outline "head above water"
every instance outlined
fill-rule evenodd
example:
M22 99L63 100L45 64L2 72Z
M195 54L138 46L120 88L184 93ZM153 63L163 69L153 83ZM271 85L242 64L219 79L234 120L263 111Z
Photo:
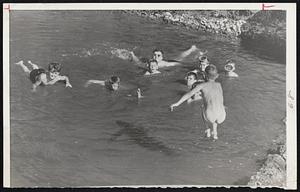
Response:
M192 70L194 71L189 71L186 76L185 78L187 83L187 86L190 87L197 81L198 77L197 73L199 72L196 70Z
M208 80L213 80L217 79L219 75L217 69L215 65L211 64L209 64L205 69L205 70L207 77Z
M109 89L113 90L114 91L118 90L119 88L120 82L120 78L117 76L111 76L109 80Z
M200 66L201 71L205 71L205 69L209 64L209 59L205 56L201 56L197 59L199 59L200 64L199 68Z
M235 70L235 63L233 61L229 60L228 60L225 65L224 68L225 71L227 72L231 72Z
M54 63L50 63L48 66L49 73L50 72L60 72L62 67L63 66L59 63L53 62Z
M50 79L55 79L58 75L59 77L60 70L61 72L62 65L59 63L58 63L52 62L54 63L50 63L48 66L48 70L50 75Z
M164 54L162 50L160 49L155 49L153 52L153 59L157 61L158 62L162 60L163 60L163 54Z
M148 69L150 73L153 73L157 71L158 69L158 62L156 60L152 59L148 61Z

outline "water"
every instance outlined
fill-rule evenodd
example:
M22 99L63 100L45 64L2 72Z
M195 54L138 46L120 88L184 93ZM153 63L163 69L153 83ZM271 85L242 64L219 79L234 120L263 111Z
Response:
M13 11L10 15L10 42L11 146L11 186L89 186L112 185L179 185L183 184L194 185L243 185L258 168L257 161L263 158L271 143L283 127L281 120L285 114L285 64L279 63L247 51L236 41L232 42L209 34L186 30L176 26L166 25L117 12L105 11ZM185 74L193 65L190 58L184 66L161 69L162 74L154 77L144 77L138 67L119 57L118 53L123 50L133 50L139 57L149 57L156 46L165 50L165 57L171 59L193 44L209 51L208 56L220 70L227 59L234 59L237 64L238 79L228 79L221 74L218 80L223 86L227 117L224 123L219 128L219 140L215 142L205 138L203 122L200 117L201 110L198 104L183 104L173 112L169 112L169 105L177 101L188 89L181 82ZM31 83L20 68L12 63L22 60L30 60L46 69L48 62L60 62L64 65L62 72L70 77L73 88L68 89L62 84L46 87L39 87L36 93L31 93ZM104 79L113 74L119 75L126 89L112 94L96 84L84 89L83 85L89 79ZM146 97L139 101L133 96L138 87Z

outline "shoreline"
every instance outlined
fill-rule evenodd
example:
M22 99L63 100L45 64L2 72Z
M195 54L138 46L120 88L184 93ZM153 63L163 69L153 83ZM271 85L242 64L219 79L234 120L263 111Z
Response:
M286 177L287 179L286 170L286 136L283 130L280 135L274 139L263 164L261 168L257 171L255 175L251 176L250 180L247 185L252 186L250 187L269 186L277 186L282 188L286 186Z
M205 32L209 32L215 35L220 35L229 39L241 39L242 45L249 48L249 45L264 53L282 61L285 61L286 38L285 19L285 12L281 11L227 11L183 11L161 10L128 10L124 13L135 15L153 20L157 20L163 23L169 23L175 25L179 25L186 28ZM286 136L284 130L274 140L265 158L265 160L261 168L257 171L255 175L251 176L247 185L251 187L270 186L277 186L282 188L286 186ZM274 47L274 49L270 51L269 47Z
M211 10L195 11L154 10L124 10L123 12L127 14L135 15L164 23L181 26L193 30L211 33L217 36L223 37L232 40L241 40L241 45L248 49L260 52L278 60L281 62L285 62L286 44L286 13L283 11L274 10L270 11L251 10L242 10L232 11L234 10L224 11L220 10L216 11Z

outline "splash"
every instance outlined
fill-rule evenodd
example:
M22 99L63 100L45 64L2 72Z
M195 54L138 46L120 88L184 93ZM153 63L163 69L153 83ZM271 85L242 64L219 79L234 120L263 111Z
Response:
M110 57L111 58L118 58L124 60L130 60L131 58L131 54L129 53L137 48L136 46L132 48L125 48L117 44L113 44L108 42L106 42L99 44L97 47L93 48L82 48L73 50L70 52L62 53L61 56L64 57L78 57L83 58L100 55L106 55Z

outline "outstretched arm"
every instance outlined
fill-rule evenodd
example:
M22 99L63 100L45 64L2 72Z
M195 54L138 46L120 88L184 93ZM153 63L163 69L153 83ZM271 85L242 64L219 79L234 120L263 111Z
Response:
M182 96L180 100L170 106L172 112L174 109L174 107L176 107L183 103L185 101L190 98L198 92L203 88L203 84L200 84L198 85L193 89L189 92Z
M148 69L146 64L146 66L145 67L145 63L140 60L137 56L135 56L134 52L131 51L130 54L131 59L134 63L140 67L140 68L148 70L146 69Z
M132 61L136 63L137 64L142 64L142 63L139 58L135 55L133 51L131 51L130 54Z
M66 76L59 76L59 78L58 76L59 80L64 80L66 84L66 87L68 87L72 88L72 85L71 85L68 77Z
M189 49L181 53L176 59L176 60L181 61L186 57L192 53L193 52L197 50L198 48L194 45L192 45Z
M72 85L71 85L68 77L66 76L58 76L54 79L50 81L47 81L47 79L46 74L41 74L40 77L41 82L45 85L53 85L57 82L62 80L66 81L66 87L72 87Z
M95 84L99 84L103 86L105 85L105 81L99 80L88 80L84 86L87 87L91 84L94 83Z

